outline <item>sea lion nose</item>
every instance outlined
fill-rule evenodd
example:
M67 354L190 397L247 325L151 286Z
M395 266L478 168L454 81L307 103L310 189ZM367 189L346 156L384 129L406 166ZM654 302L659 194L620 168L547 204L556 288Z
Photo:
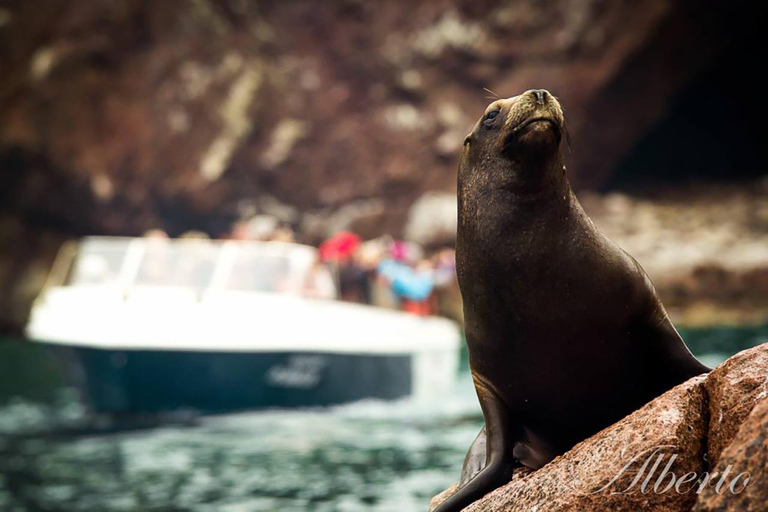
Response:
M542 104L546 103L548 94L549 93L545 90L541 89L537 89L535 90L531 90L530 93L535 98L538 103Z

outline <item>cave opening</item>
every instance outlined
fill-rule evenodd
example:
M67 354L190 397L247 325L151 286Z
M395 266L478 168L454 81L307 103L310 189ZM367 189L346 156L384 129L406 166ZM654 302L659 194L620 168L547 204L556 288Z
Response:
M646 190L671 185L683 186L690 184L752 181L768 174L765 155L768 118L768 101L762 92L768 90L768 75L762 68L761 60L755 58L763 42L758 30L733 44L697 76L672 99L665 113L628 153L617 166L605 186L607 190Z

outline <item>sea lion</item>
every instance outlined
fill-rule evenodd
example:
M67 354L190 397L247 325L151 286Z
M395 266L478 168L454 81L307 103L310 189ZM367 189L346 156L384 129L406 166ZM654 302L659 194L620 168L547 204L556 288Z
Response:
M581 207L567 179L562 144L567 133L562 110L555 96L544 90L530 90L518 96L492 102L465 140L458 173L457 271L463 301L471 372L486 424L467 454L458 491L435 510L439 512L458 511L510 480L515 467L523 466L536 470L587 437L612 424L679 383L710 370L692 355L675 329L643 268L628 254L597 230Z

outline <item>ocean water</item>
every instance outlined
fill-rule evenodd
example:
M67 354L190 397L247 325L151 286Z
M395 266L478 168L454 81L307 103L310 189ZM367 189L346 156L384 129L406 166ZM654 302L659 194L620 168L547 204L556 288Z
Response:
M363 402L327 409L253 412L220 416L193 417L131 431L83 430L89 419L76 394L63 380L53 359L37 346L17 340L0 340L0 511L232 511L390 511L397 512L426 511L430 498L458 478L464 453L483 423L465 361L454 394L439 403L420 403L409 399L391 403ZM760 328L730 328L686 330L682 333L694 353L712 366L734 353L768 340L768 326Z

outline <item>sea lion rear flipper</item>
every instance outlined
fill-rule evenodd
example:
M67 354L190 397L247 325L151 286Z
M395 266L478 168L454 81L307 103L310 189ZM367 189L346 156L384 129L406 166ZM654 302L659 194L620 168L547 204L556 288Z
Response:
M647 301L630 327L631 339L638 349L640 355L645 362L645 374L650 377L649 389L653 391L652 398L695 376L711 371L711 369L702 363L693 355L672 323L650 280L639 265L635 262L645 278L647 285Z
M644 297L640 311L630 331L634 333L635 341L650 349L647 354L655 364L662 367L655 369L657 374L659 369L666 370L666 374L672 379L664 390L668 389L695 376L709 372L713 369L700 362L692 353L674 326L656 291L651 279L636 259L623 250L623 254L631 260L634 265L636 274L642 276L644 284Z
M504 403L490 390L481 385L476 378L475 382L485 420L485 427L478 436L479 439L485 431L487 457L485 467L465 484L459 488L457 492L440 505L434 512L457 512L468 506L493 490L507 483L511 480L514 464L512 452L514 441L511 437L512 433L518 430L513 428L510 416Z
M676 381L673 386L693 377L712 370L697 359L691 352L664 311L663 315L657 314L644 325L641 331L654 346L653 352L657 363L665 366Z

